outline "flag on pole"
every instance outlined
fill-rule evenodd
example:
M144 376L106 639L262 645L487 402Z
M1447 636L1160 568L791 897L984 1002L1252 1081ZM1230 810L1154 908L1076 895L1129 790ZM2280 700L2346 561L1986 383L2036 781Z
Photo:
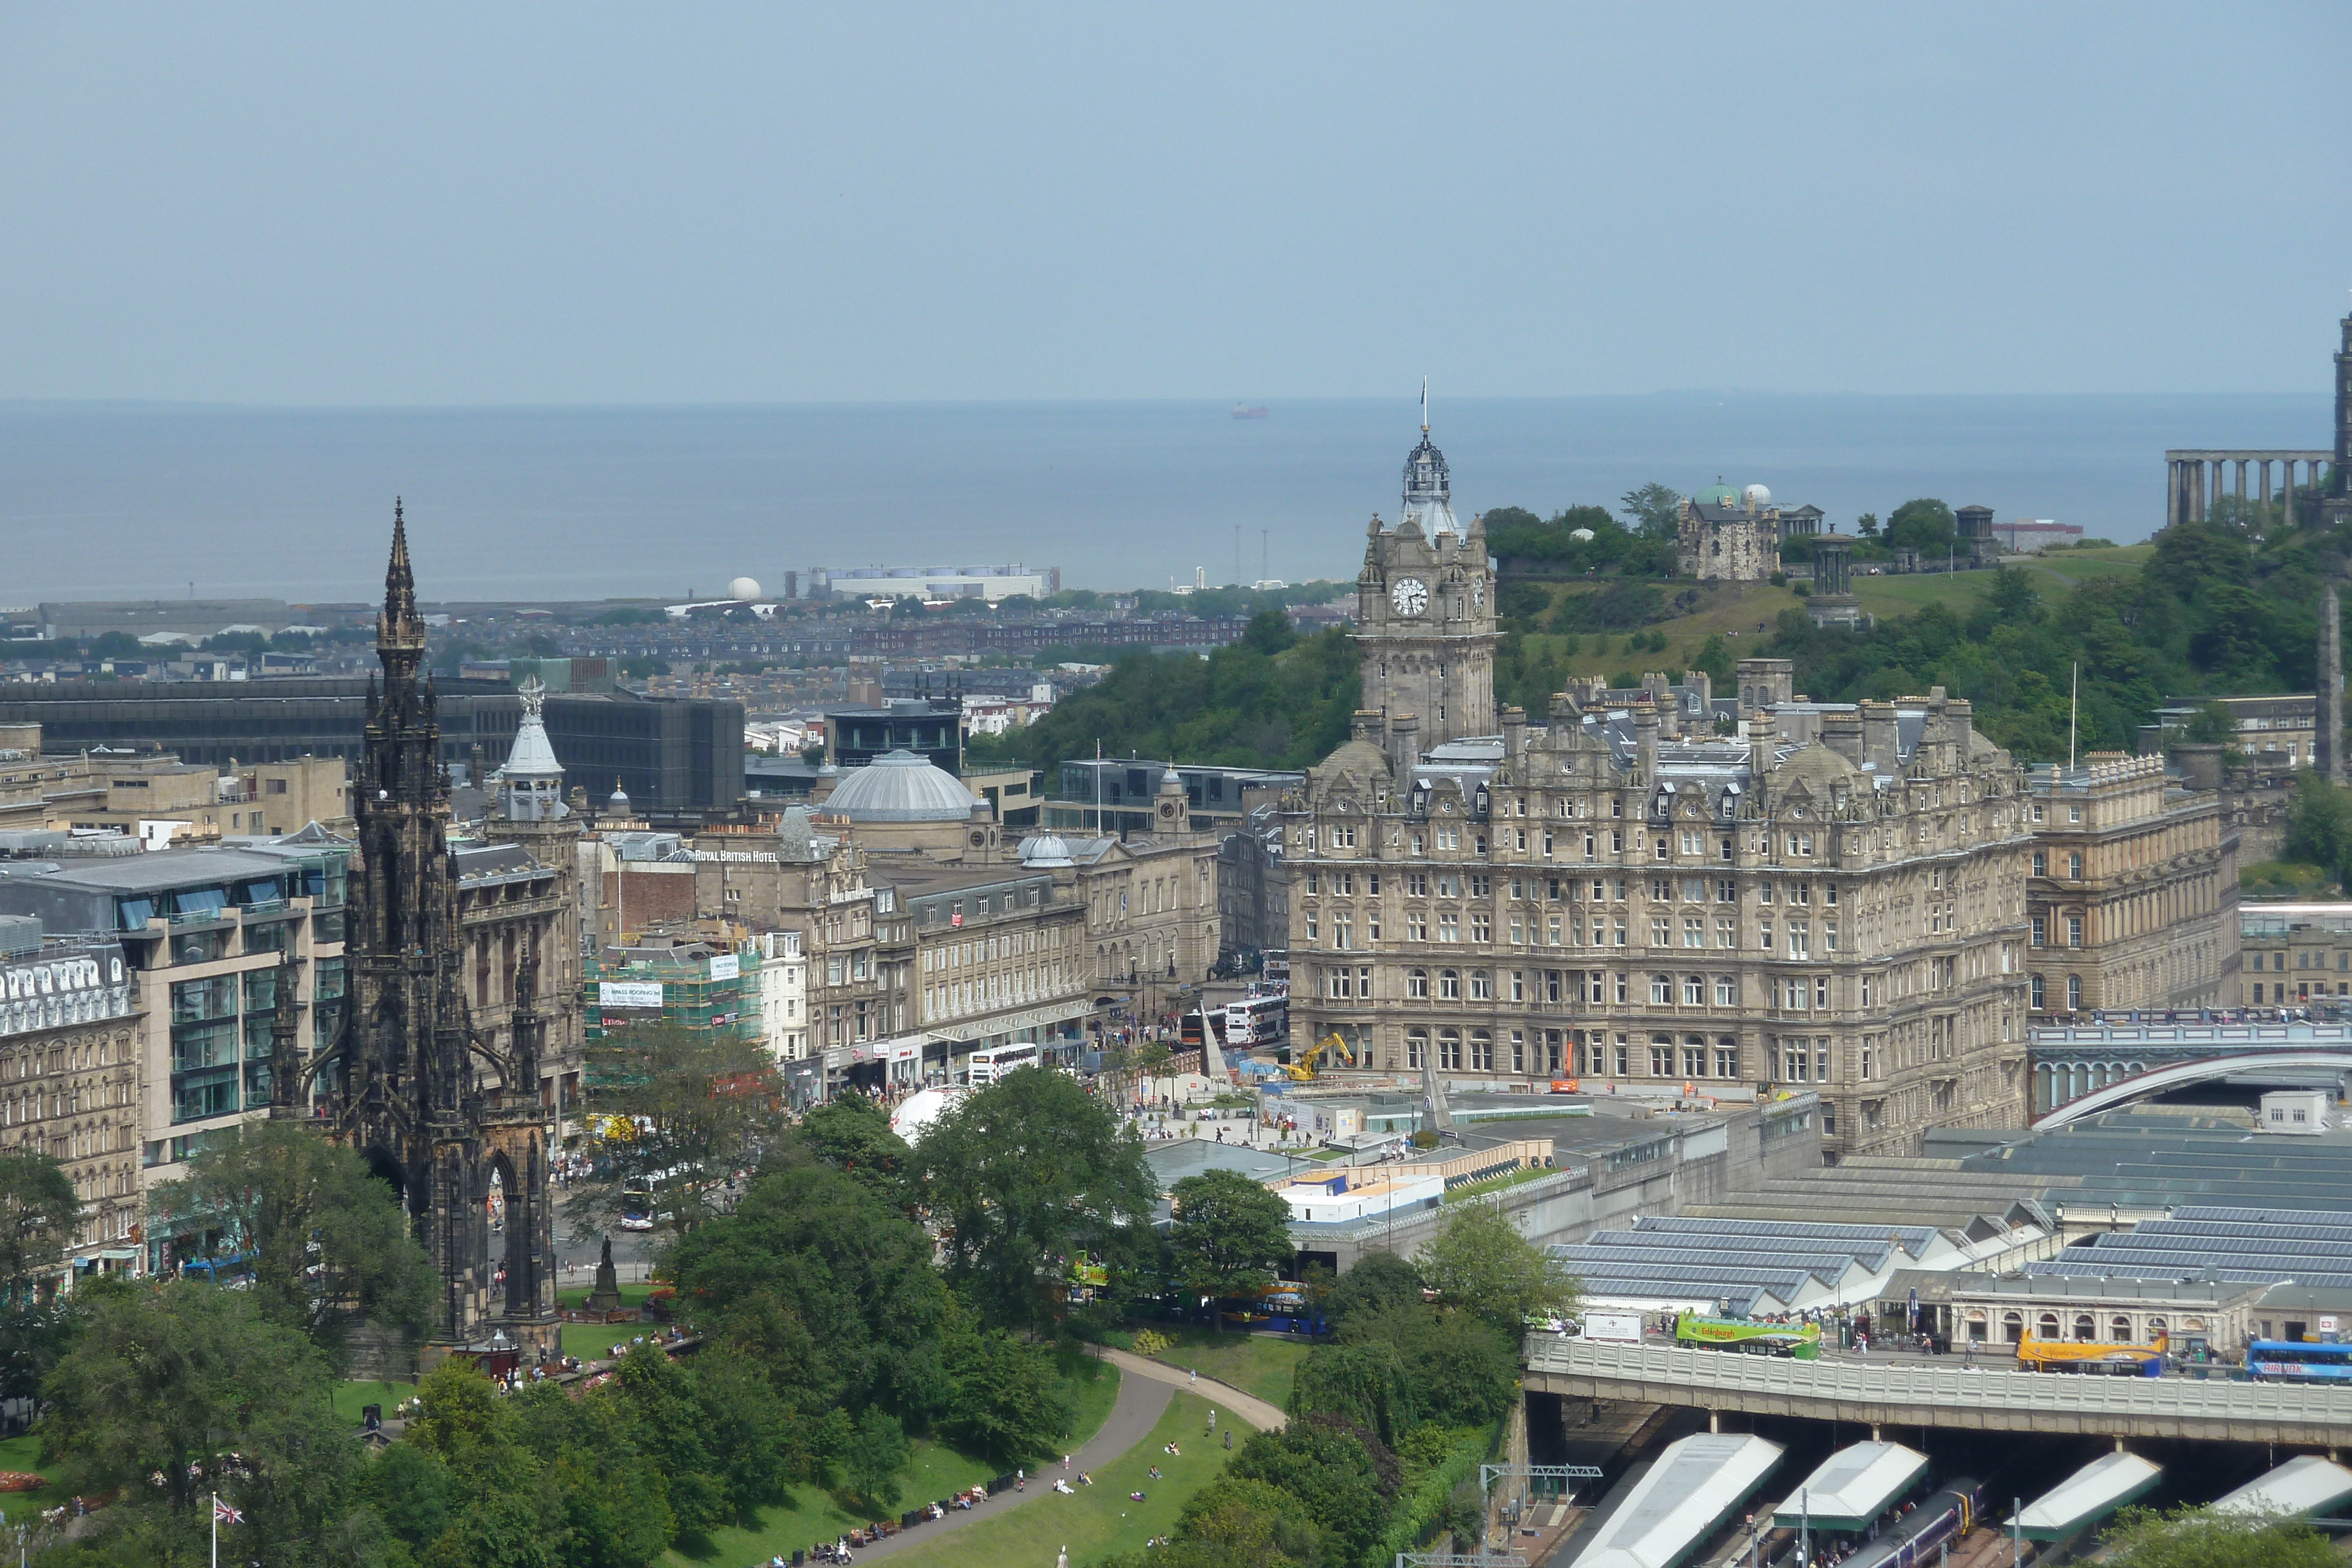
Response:
M243 1513L215 1496L213 1500L214 1514L215 1521L237 1524L245 1522Z

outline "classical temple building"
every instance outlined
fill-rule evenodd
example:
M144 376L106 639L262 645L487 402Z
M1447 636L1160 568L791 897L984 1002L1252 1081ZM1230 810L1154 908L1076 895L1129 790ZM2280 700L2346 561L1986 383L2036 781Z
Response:
M301 1115L310 1103L301 1081L316 1080L330 1134L361 1150L400 1190L415 1231L440 1278L427 1357L484 1343L499 1333L527 1351L556 1345L549 1094L550 968L560 968L566 933L576 949L576 907L565 924L570 871L540 866L514 844L452 849L448 779L440 759L435 690L423 670L426 630L417 610L404 521L397 508L377 645L383 670L352 791L357 842L351 867L347 959L351 998L340 1034L301 1073L277 1073L278 1114ZM508 797L525 811L542 810L546 792L530 785L552 762L520 746Z

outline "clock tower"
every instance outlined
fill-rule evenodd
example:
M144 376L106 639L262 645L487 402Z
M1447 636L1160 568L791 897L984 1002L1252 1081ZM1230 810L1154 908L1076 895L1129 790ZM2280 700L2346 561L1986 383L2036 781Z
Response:
M1359 584L1358 625L1363 706L1393 717L1410 715L1419 719L1419 733L1432 747L1461 737L1497 734L1493 685L1494 650L1497 639L1494 584L1481 521L1475 516L1465 532L1456 522L1450 503L1450 480L1444 457L1429 439L1425 395L1422 440L1405 460L1402 518L1392 529L1373 516Z

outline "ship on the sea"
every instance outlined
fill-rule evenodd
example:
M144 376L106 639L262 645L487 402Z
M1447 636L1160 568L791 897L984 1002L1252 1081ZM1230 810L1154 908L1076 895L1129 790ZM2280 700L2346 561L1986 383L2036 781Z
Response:
M1265 419L1270 416L1266 405L1236 403L1232 410L1232 417L1237 420Z

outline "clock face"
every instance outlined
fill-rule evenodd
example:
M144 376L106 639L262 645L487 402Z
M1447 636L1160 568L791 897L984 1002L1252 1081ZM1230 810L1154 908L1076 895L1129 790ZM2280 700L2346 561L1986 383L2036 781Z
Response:
M1427 606L1429 595L1427 586L1418 580L1407 578L1400 580L1393 585L1391 595L1392 604L1400 613L1409 616L1419 616Z

